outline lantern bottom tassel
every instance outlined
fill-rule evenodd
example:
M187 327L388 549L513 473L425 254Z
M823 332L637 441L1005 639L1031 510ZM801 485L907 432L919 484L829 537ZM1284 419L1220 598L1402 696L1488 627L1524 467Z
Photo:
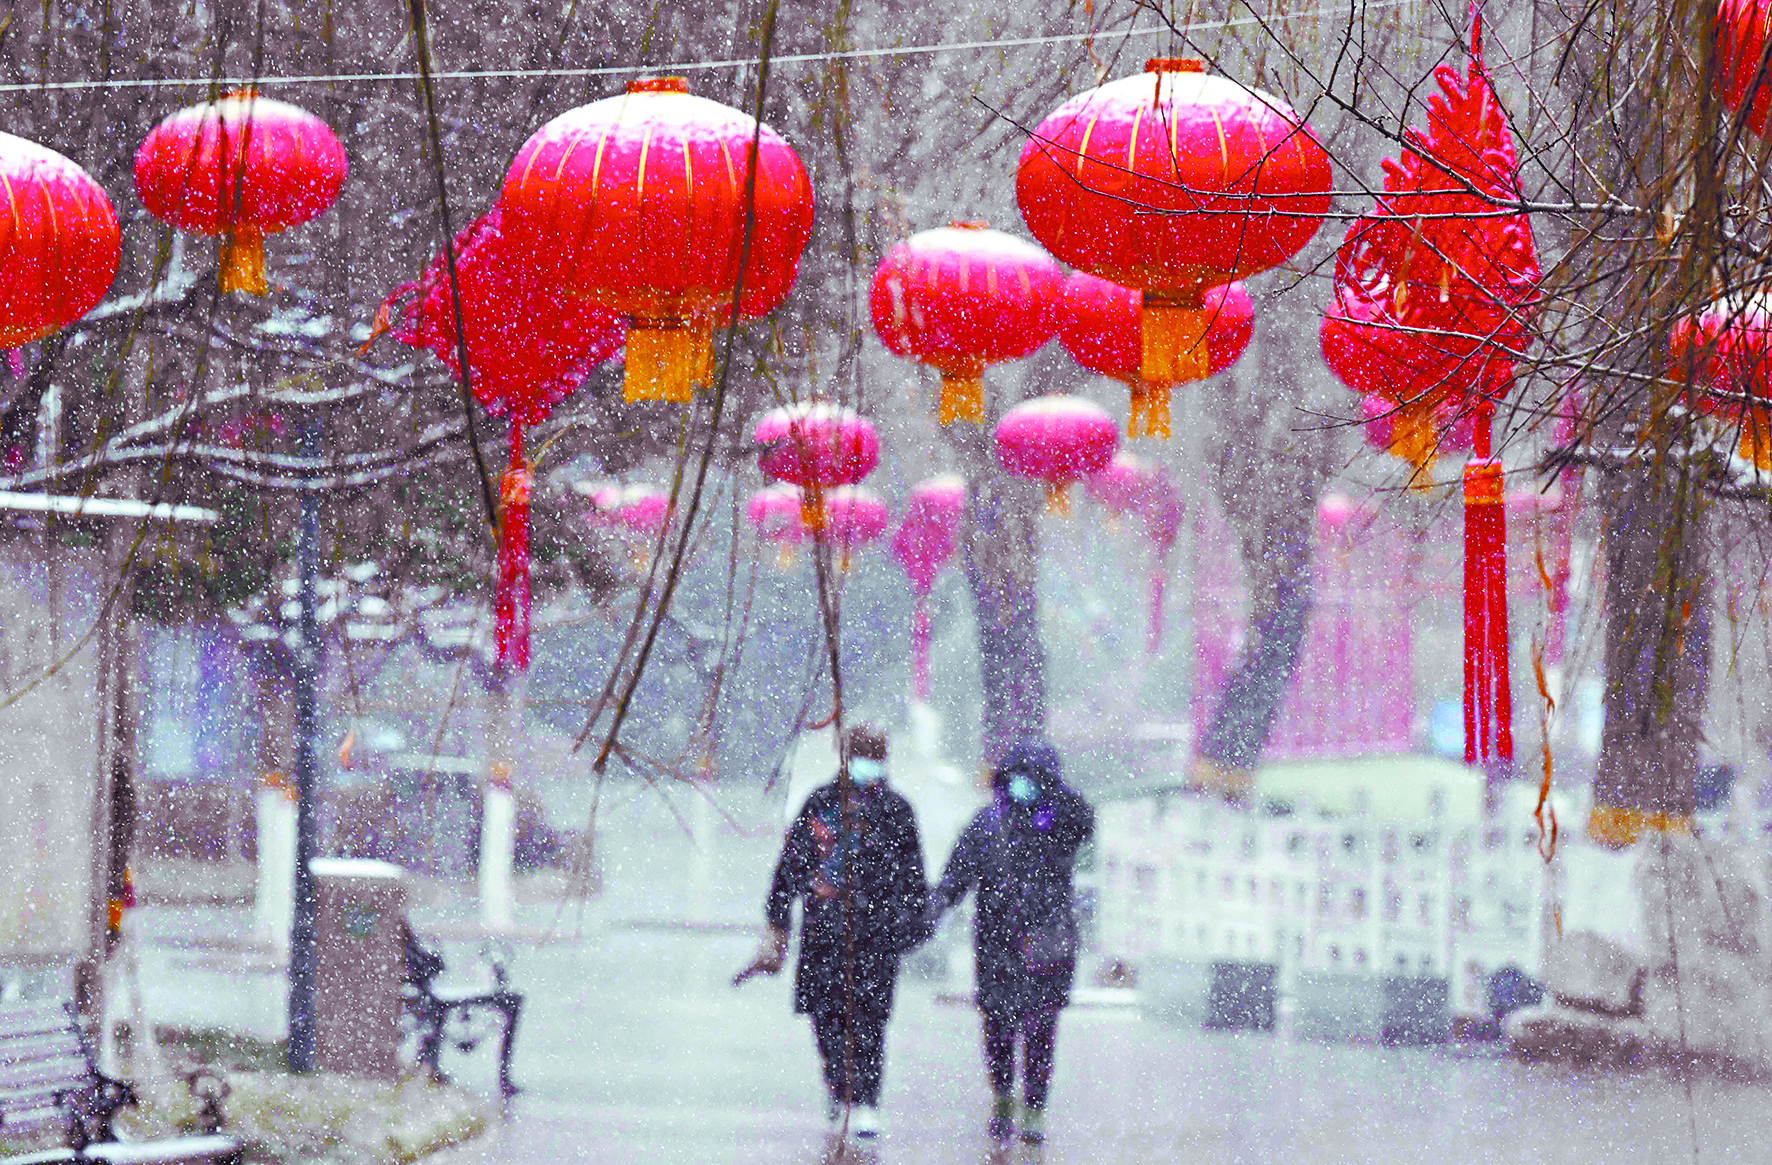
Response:
M1141 379L1152 384L1169 384L1207 379L1210 369L1207 335L1214 313L1203 307L1196 287L1188 294L1172 297L1148 291L1143 296Z
M983 423L985 419L984 388L981 372L961 373L942 371L938 407L938 420L941 425L947 426L957 421Z
M1068 482L1058 481L1048 481L1045 486L1045 513L1051 516L1068 518L1071 513L1068 491Z
M1508 657L1508 631L1506 589L1505 522L1500 461L1474 458L1464 470L1465 536L1464 594L1464 709L1467 764L1513 761Z
M223 293L239 291L262 296L268 294L269 286L265 272L264 233L258 229L245 226L236 226L231 234L223 237L220 265L220 288Z
M499 666L515 672L528 668L530 651L529 510L534 478L524 458L522 425L512 423L510 466L501 478L497 582L495 596L495 642Z
M705 385L711 380L713 351L711 325L702 319L645 320L636 318L632 322L626 338L624 381L624 399L629 402L659 400L680 403L691 402L696 387Z
M1411 464L1412 470L1407 485L1411 490L1426 491L1433 489L1433 468L1437 458L1439 438L1433 417L1435 409L1420 398L1399 405L1392 418L1392 429L1386 451Z
M1757 409L1741 417L1738 450L1740 456L1751 463L1762 472L1772 472L1772 435L1768 431L1768 423L1772 418Z
M1166 382L1141 382L1132 385L1128 415L1127 434L1129 438L1150 437L1167 441L1171 435L1171 385Z

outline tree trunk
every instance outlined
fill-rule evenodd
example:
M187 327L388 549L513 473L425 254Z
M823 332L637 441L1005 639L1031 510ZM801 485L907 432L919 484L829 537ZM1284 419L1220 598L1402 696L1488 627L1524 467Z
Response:
M975 605L983 696L982 741L985 764L993 766L1013 741L1024 736L1043 736L1046 728L1045 654L1040 636L1037 586L1039 492L1029 483L994 472L969 473L971 501L962 534L963 566Z
M1650 462L1613 474L1602 487L1603 545L1607 565L1604 725L1594 784L1595 804L1588 831L1595 841L1612 846L1629 846L1645 829L1686 831L1696 806L1695 781L1708 685L1711 626L1711 582L1700 490L1686 469Z

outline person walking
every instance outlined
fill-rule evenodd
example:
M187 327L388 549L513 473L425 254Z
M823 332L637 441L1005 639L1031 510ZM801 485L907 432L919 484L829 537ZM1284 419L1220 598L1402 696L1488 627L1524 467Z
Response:
M1022 739L1008 748L993 774L991 803L980 811L958 839L931 900L931 920L975 890L976 1001L983 1018L984 1054L995 1100L988 1133L999 1142L1011 1139L1018 1129L1024 1142L1041 1143L1054 1055L1058 1013L1068 1002L1076 963L1077 931L1073 911L1072 875L1078 850L1094 833L1094 813L1086 801L1062 782L1058 753L1044 740ZM1015 1055L1018 1041L1022 1052L1023 1104L1018 1117L1014 1103Z
M734 978L735 986L753 975L778 973L786 957L794 900L803 901L794 1012L810 1015L827 1091L827 1117L860 1138L875 1138L883 1131L878 1109L884 1068L884 1031L891 1012L900 957L929 935L925 913L928 891L918 828L908 800L887 786L887 737L873 726L857 725L844 735L844 761L836 779L812 791L787 832L766 904L767 931L757 958Z

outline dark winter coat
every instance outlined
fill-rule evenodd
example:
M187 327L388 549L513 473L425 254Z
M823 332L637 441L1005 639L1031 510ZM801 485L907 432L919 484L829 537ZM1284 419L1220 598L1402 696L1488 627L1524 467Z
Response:
M947 909L976 889L975 950L978 1007L992 1016L1009 1019L1068 1004L1076 961L1076 926L1073 914L1072 873L1078 850L1094 831L1094 812L1082 797L1053 778L1032 806L1019 805L1001 792L972 820L955 846L933 899L937 909Z
M882 783L859 787L851 812L843 814L836 781L812 792L788 831L765 909L769 924L784 931L790 927L793 900L802 898L804 905L794 1004L796 1012L818 1014L855 1010L884 1019L890 1013L900 956L929 936L924 910L928 892L919 834L909 802Z

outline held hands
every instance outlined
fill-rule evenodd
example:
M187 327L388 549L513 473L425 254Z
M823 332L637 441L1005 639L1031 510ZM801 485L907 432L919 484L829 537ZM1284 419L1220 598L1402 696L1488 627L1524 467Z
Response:
M766 931L757 954L751 963L738 973L733 980L733 986L738 987L754 975L776 975L782 968L788 948L789 936L786 930L770 926Z

